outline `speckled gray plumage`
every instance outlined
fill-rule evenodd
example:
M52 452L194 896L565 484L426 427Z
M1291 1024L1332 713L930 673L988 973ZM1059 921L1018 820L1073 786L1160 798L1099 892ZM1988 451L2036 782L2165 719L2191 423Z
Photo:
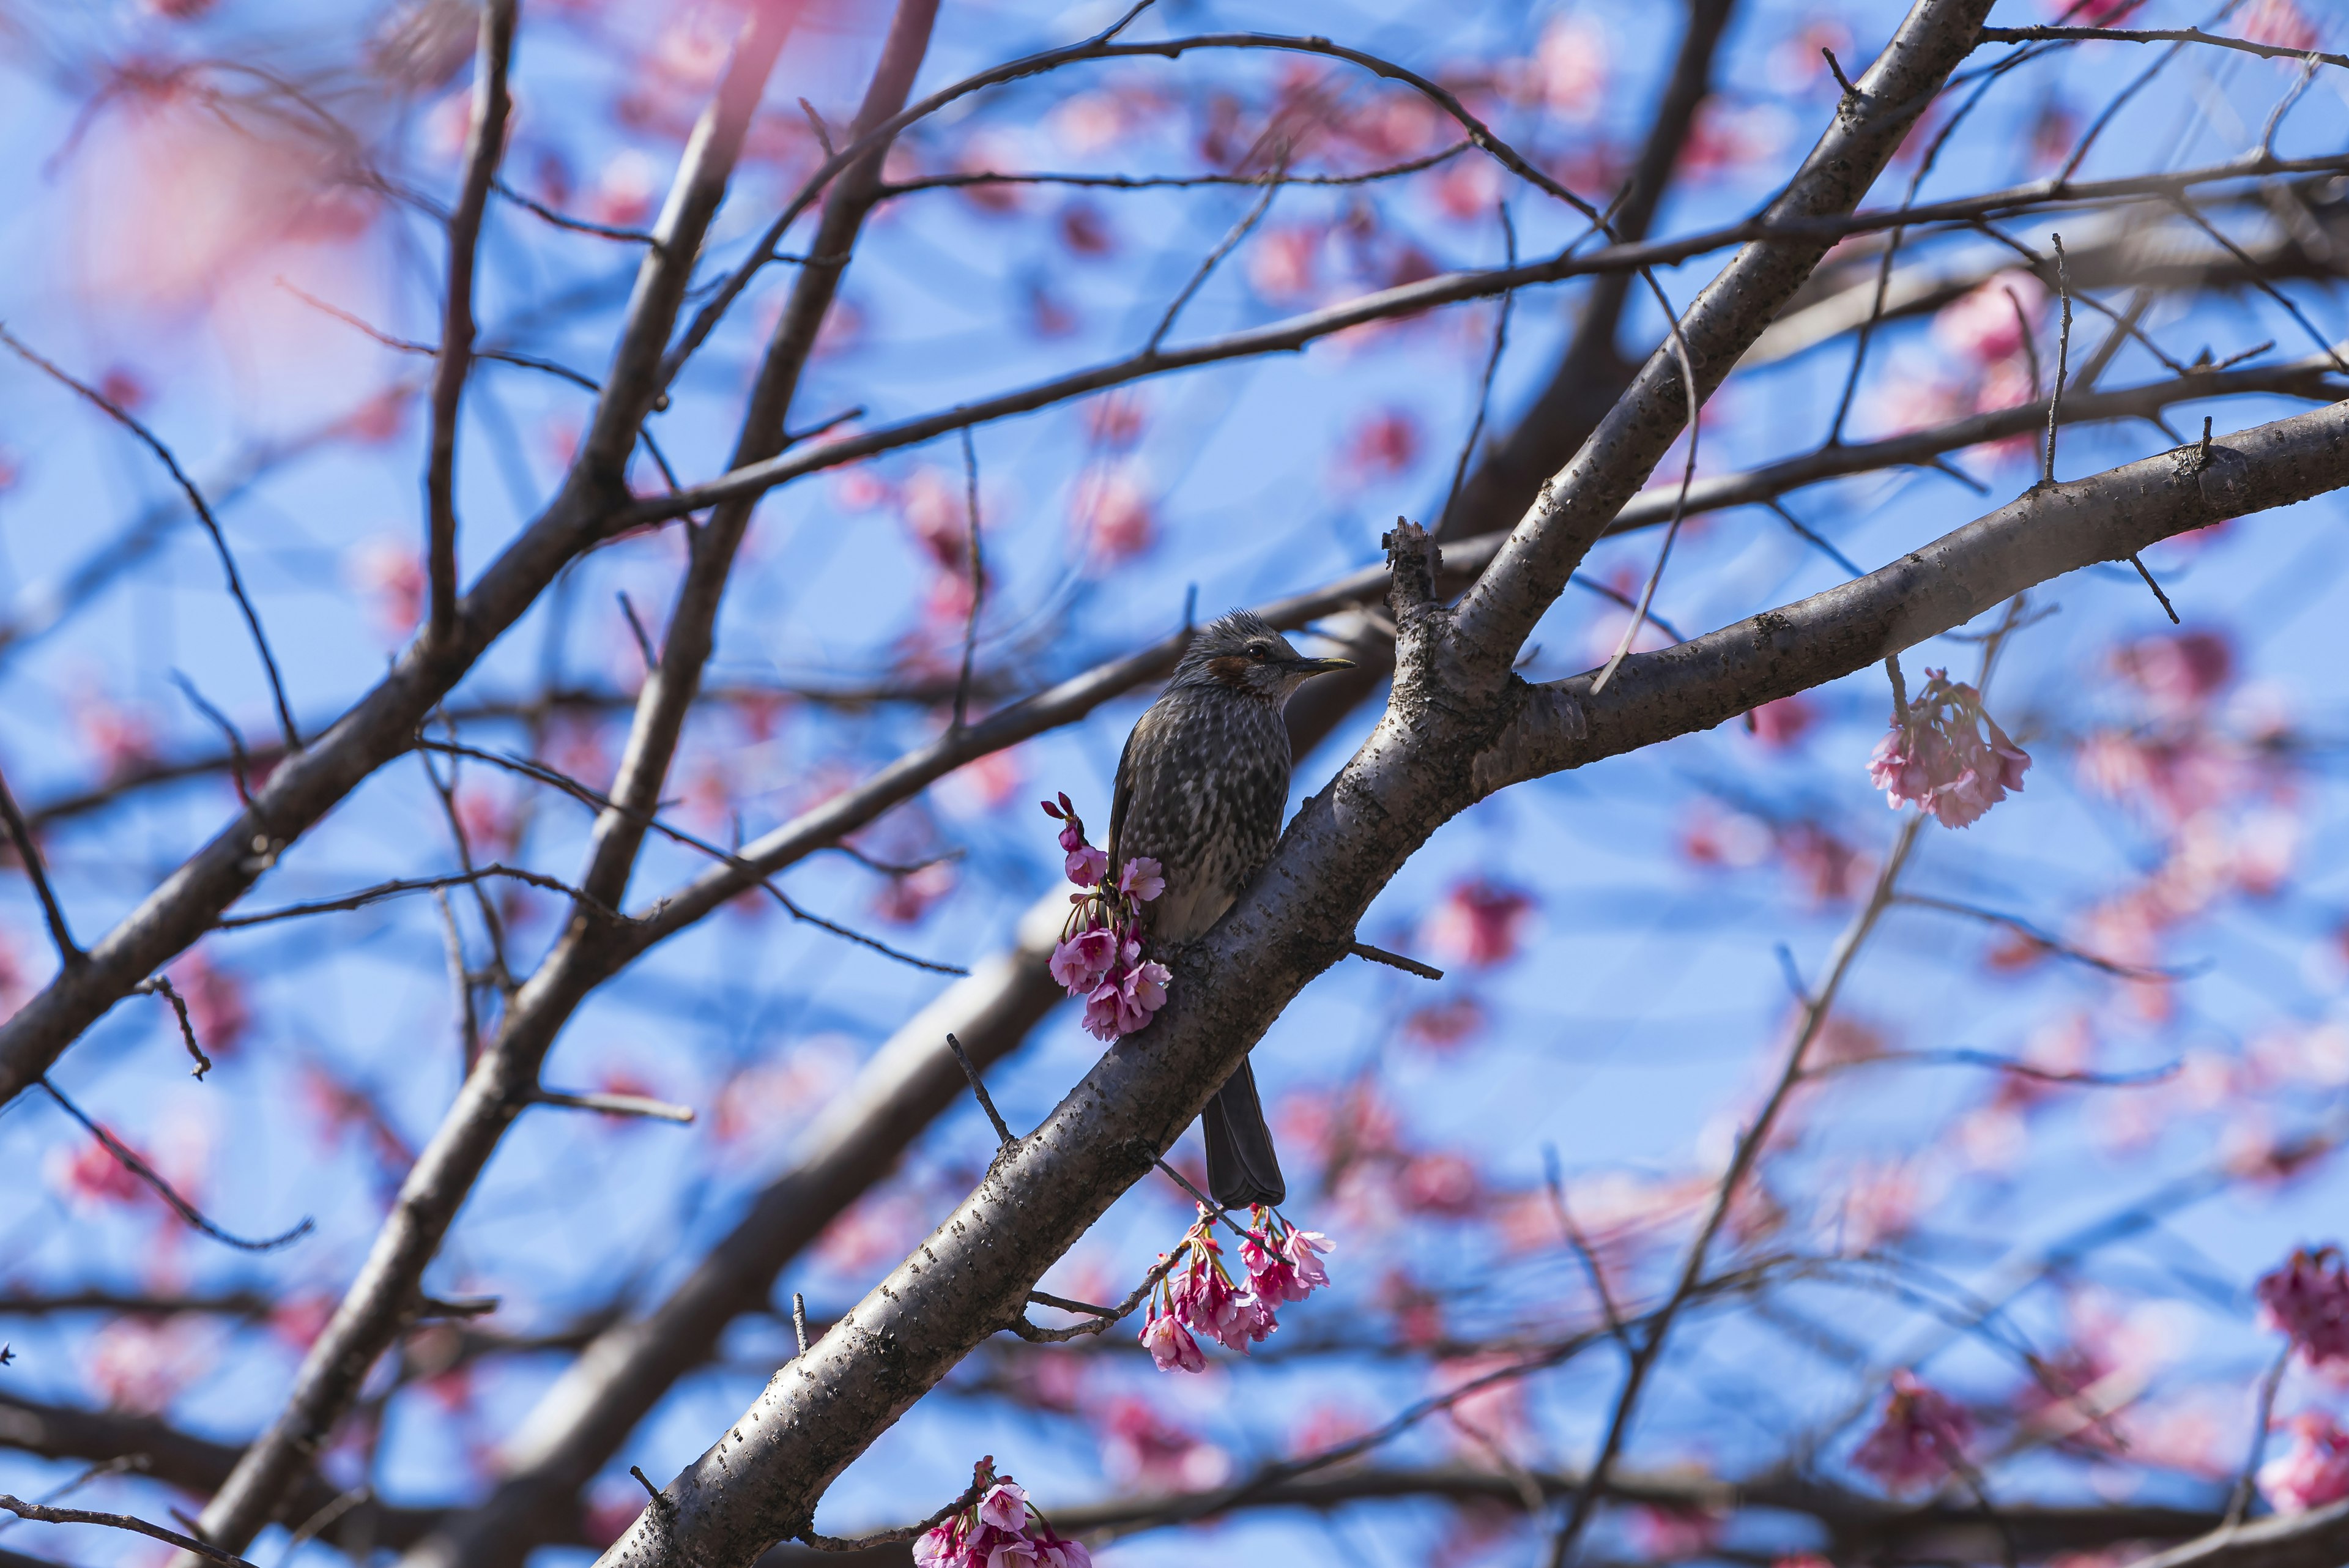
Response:
M1282 710L1294 688L1330 661L1303 660L1277 631L1248 612L1234 612L1200 629L1160 699L1138 721L1121 756L1107 845L1113 867L1143 856L1160 862L1165 891L1141 909L1145 932L1154 946L1178 944L1202 937L1232 905L1271 855L1282 827L1290 779L1292 752ZM1211 1192L1226 1206L1280 1202L1286 1193L1248 1066L1242 1064L1205 1116Z
M1276 846L1287 801L1291 764L1289 739L1280 709L1256 696L1218 687L1180 686L1170 689L1136 723L1121 759L1112 815L1110 851L1115 864L1141 856L1161 864L1167 884L1164 895L1142 909L1146 930L1159 942L1180 943L1203 936L1232 904Z

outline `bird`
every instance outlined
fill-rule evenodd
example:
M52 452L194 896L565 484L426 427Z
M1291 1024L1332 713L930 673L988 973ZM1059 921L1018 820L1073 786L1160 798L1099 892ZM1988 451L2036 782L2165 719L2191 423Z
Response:
M1298 688L1316 675L1352 668L1348 659L1302 657L1279 632L1253 612L1237 609L1197 629L1159 699L1137 721L1123 748L1114 783L1107 849L1112 868L1145 856L1158 862L1166 887L1141 910L1143 935L1157 949L1178 946L1204 936L1234 903L1270 857L1281 832L1293 761L1283 709ZM1249 1064L1244 1059L1204 1114L1209 1192L1218 1205L1230 1209L1282 1203L1286 1189Z

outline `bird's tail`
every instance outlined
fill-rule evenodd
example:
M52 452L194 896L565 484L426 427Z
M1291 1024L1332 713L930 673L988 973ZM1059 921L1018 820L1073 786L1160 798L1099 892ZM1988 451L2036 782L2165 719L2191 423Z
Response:
M1255 1204L1278 1205L1285 1201L1285 1185L1257 1094L1251 1065L1245 1060L1210 1103L1203 1116L1209 1191L1218 1205L1239 1210Z

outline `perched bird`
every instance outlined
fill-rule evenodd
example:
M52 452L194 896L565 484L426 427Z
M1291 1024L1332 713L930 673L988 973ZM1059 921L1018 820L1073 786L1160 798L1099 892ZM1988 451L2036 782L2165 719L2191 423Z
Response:
M1164 894L1141 908L1144 931L1154 946L1181 944L1207 933L1269 857L1281 832L1293 759L1283 709L1297 687L1316 674L1350 668L1350 659L1302 658L1275 628L1249 611L1233 611L1198 630L1160 699L1138 721L1124 747L1115 782L1107 849L1112 869L1139 856L1158 860L1166 884ZM1244 1060L1204 1115L1210 1193L1219 1204L1234 1208L1284 1201L1285 1189L1249 1064Z

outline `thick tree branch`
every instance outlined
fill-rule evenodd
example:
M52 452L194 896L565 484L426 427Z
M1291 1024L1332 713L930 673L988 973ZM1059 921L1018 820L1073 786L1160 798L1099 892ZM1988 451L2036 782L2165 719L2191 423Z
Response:
M1572 462L1554 477L1455 613L1456 659L1491 682L1503 679L1527 636L1585 554L1681 432L1689 399L1676 343L1659 350ZM1970 49L1989 6L1986 0L1917 5L1785 190L1764 214L1773 223L1843 214L1855 208L1940 86ZM1828 247L1814 239L1752 243L1740 251L1687 309L1680 325L1700 399L1710 394L1799 286Z
M1717 724L1755 706L1876 664L1885 657L1957 627L2027 587L2097 562L2121 561L2164 538L2236 516L2296 503L2349 484L2349 400L2225 437L2211 447L2207 466L2192 445L2077 481L2034 488L2011 504L1861 578L1685 643L1627 661L1603 695L1591 697L1584 676L1519 690L1519 714L1475 763L1478 795L1504 786Z

